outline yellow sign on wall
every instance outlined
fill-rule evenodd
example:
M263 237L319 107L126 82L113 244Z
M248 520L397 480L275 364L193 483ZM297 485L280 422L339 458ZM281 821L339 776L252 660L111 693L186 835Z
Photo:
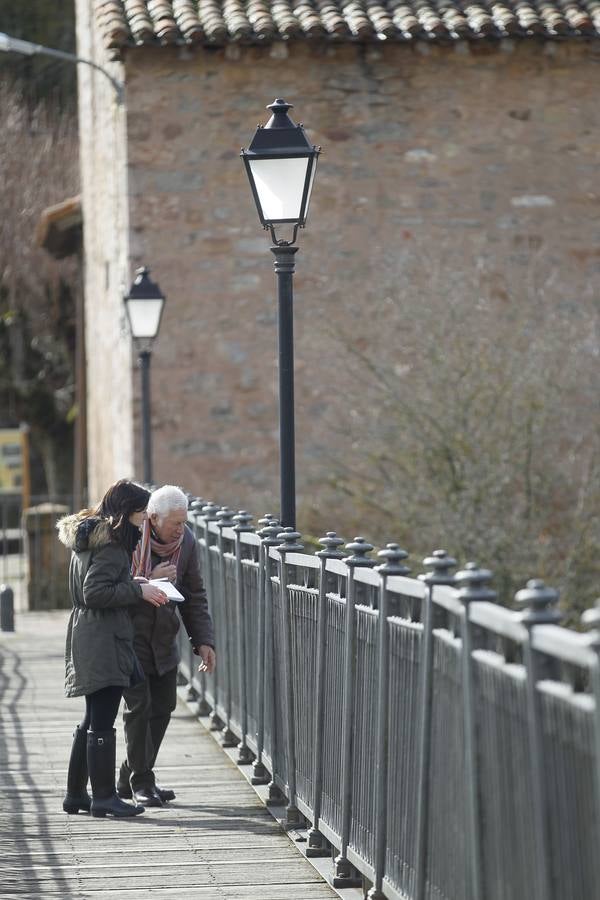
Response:
M17 427L9 429L0 429L0 493L22 493L25 475L25 460L23 431Z

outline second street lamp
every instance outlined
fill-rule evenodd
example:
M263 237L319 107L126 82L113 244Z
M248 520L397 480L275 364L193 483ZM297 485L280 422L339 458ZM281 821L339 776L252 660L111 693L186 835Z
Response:
M241 152L261 223L270 233L273 243L271 250L275 257L274 267L278 285L279 402L280 450L280 519L282 527L296 526L295 493L294 356L293 349L293 276L295 268L294 257L298 249L295 245L298 229L305 226L317 162L320 149L310 143L301 124L295 125L287 114L292 105L278 98L266 108L273 112L266 126L259 126L248 148ZM289 241L277 237L275 229L281 226L290 226L293 230Z
M143 267L136 270L135 278L128 293L124 298L132 335L138 355L141 372L142 408L143 479L146 484L151 484L153 480L152 473L151 404L150 399L150 364L152 343L158 334L165 298L157 284L150 279L148 268Z

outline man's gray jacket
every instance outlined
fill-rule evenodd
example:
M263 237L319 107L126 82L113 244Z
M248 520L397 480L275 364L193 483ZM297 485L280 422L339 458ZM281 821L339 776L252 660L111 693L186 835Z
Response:
M184 602L176 603L172 601L160 608L148 603L139 604L131 610L135 632L134 645L136 654L146 674L161 675L175 667L180 662L176 639L180 626L180 615L192 645L196 649L203 645L215 646L213 624L209 613L206 595L200 571L198 545L190 528L186 525L177 567L176 586L185 598ZM164 560L152 553L152 567Z

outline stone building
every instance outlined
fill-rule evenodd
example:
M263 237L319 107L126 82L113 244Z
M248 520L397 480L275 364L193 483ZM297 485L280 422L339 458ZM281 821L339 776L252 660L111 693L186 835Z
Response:
M239 154L275 97L288 99L313 142L323 147L306 230L300 234L296 281L297 442L299 509L318 481L330 406L344 402L326 337L339 321L356 315L357 326L381 291L404 278L407 257L414 253L434 264L442 245L449 280L475 273L499 299L510 289L509 271L525 281L533 261L552 260L556 276L546 288L550 302L577 296L597 280L600 263L600 183L598 78L600 74L600 6L597 0L484 0L467 4L421 0L329 0L171 0L77 0L78 53L105 67L125 85L125 103L119 107L113 87L102 73L80 66L79 95L85 255L90 493L95 497L115 478L140 472L138 379L121 298L136 267L146 263L168 299L152 362L155 479L174 481L206 497L261 512L277 491L276 296L269 241L260 228ZM415 291L416 302L427 302L427 262Z

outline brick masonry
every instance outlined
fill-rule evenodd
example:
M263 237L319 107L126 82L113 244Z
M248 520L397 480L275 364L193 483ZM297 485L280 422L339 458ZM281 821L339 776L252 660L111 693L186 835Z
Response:
M600 270L600 208L597 85L600 49L587 42L500 44L451 47L275 45L272 49L232 47L214 51L145 47L127 51L124 64L112 66L127 82L126 124L112 111L116 175L93 122L81 121L86 253L91 486L96 493L114 478L140 470L138 376L128 359L130 342L120 312L119 279L128 281L136 265L149 264L168 300L152 363L155 478L177 482L202 495L261 513L277 504L276 293L268 240L260 229L238 153L265 117L264 106L280 95L296 105L292 115L304 122L313 141L324 146L307 228L300 236L296 282L297 441L299 507L316 491L324 474L328 408L341 402L327 329L354 316L359 323L383 288L403 278L408 253L436 262L436 247L442 244L449 278L481 270L489 291L501 298L520 271L524 278L547 257L559 274L546 289L550 303L590 290ZM97 77L82 83L82 109L89 110L91 94L105 118L110 93ZM415 287L416 302L427 302L428 277L426 264ZM119 174L126 130L128 203L122 204L125 181ZM380 335L393 348L394 335ZM89 292L103 294L99 304Z

